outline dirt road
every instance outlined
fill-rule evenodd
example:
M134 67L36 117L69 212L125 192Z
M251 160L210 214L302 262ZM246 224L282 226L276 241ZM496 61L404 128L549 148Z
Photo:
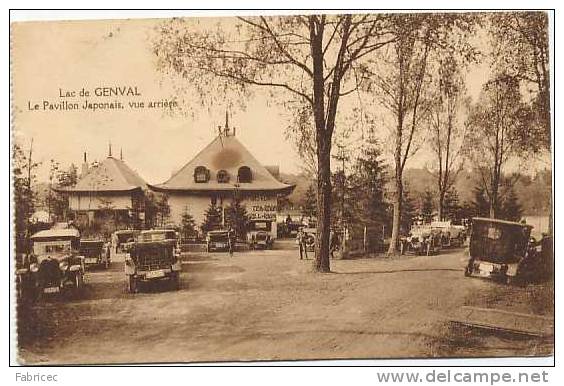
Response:
M167 291L166 285L152 286L135 295L124 293L123 263L114 262L110 270L89 273L87 289L82 299L69 301L53 299L29 308L25 330L20 339L20 358L23 363L59 364L64 363L113 363L355 358L386 358L499 355L535 355L548 353L529 342L509 342L498 339L486 339L490 344L474 343L470 345L454 336L445 321L459 306L471 303L475 295L507 290L505 286L486 280L464 278L463 273L463 251L459 249L433 256L411 257L398 260L374 259L334 260L331 274L311 274L311 260L300 261L295 250L255 251L235 254L232 259L226 254L194 254L185 257L181 291Z

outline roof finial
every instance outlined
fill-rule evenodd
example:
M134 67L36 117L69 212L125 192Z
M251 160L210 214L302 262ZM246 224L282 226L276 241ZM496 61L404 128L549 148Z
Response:
M87 154L85 150L83 157L84 161L85 164L87 161Z
M123 152L121 147L120 149L120 160L124 161L123 160Z
M229 121L228 110L226 107L225 120L226 118L225 127L227 129L229 129Z
M112 157L112 148L111 141L109 141L109 150L108 157Z

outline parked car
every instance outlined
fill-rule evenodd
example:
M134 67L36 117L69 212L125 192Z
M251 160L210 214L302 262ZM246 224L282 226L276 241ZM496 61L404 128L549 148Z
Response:
M32 280L33 286L37 295L52 293L58 293L66 289L81 290L84 284L84 259L79 255L80 235L79 231L73 228L65 229L52 229L40 231L31 236L32 246L32 253L28 256L27 261L28 267L23 267L18 271L18 275L30 273L28 278ZM19 276L22 282L23 277Z
M542 253L542 241L538 242L531 237L532 226L520 223L495 219L483 218L473 218L472 223L472 230L469 248L469 260L465 270L465 275L496 278L508 283L516 282L525 283L536 280L544 275L544 272L550 269L551 259L548 253Z
M206 236L207 252L224 252L229 251L229 232L226 230L216 230L212 231L209 231Z
M273 240L269 232L263 231L252 231L247 234L250 249L271 249L273 245Z
M110 263L110 257L108 251L106 247L106 243L102 240L80 240L79 254L84 258L84 264L85 268L92 266L100 266L108 270Z
M466 233L465 228L461 225L455 225L450 221L435 221L431 223L431 227L441 232L441 242L443 247L458 246L463 246L466 238Z
M428 256L440 252L442 245L442 235L440 230L434 229L430 226L426 225L418 225L411 228L410 232L407 236L400 238L400 254L413 253L419 255L426 255Z
M125 260L125 270L127 291L135 294L138 290L140 282L147 282L157 280L169 280L174 289L178 290L180 286L181 261L176 251L176 241L172 240L150 241L146 241L142 231L132 246L128 255Z
M112 235L112 247L115 253L119 254L123 253L127 253L131 247L134 243L135 239L140 232L139 230L134 230L128 229L130 230L121 230L115 231Z

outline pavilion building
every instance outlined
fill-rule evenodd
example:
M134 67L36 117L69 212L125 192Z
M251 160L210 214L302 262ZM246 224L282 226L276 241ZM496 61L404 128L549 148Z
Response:
M103 161L89 165L86 159L86 153L84 153L84 161L79 179L75 186L66 188L53 188L57 191L68 195L70 213L78 225L92 224L96 222L107 223L110 219L115 229L126 228L143 228L145 219L145 203L144 194L147 184L139 175L124 162L121 153L119 159L112 156L110 144L108 155Z
M230 130L226 121L225 128L221 129L218 135L190 161L174 174L164 183L156 185L149 185L150 190L167 194L170 210L171 222L180 225L182 214L187 210L193 217L198 227L205 221L205 211L212 205L217 206L222 209L222 222L225 223L225 210L236 198L245 208L252 228L268 230L274 239L276 235L276 219L278 198L290 194L296 186L283 183L273 176L277 173L277 168L263 166L257 160L242 144L235 136L235 130Z

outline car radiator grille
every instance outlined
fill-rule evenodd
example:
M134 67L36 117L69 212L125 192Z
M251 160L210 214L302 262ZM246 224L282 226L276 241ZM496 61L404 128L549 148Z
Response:
M172 261L170 258L155 256L144 256L139 258L138 265L138 269L143 271L156 270L161 269L170 268Z

